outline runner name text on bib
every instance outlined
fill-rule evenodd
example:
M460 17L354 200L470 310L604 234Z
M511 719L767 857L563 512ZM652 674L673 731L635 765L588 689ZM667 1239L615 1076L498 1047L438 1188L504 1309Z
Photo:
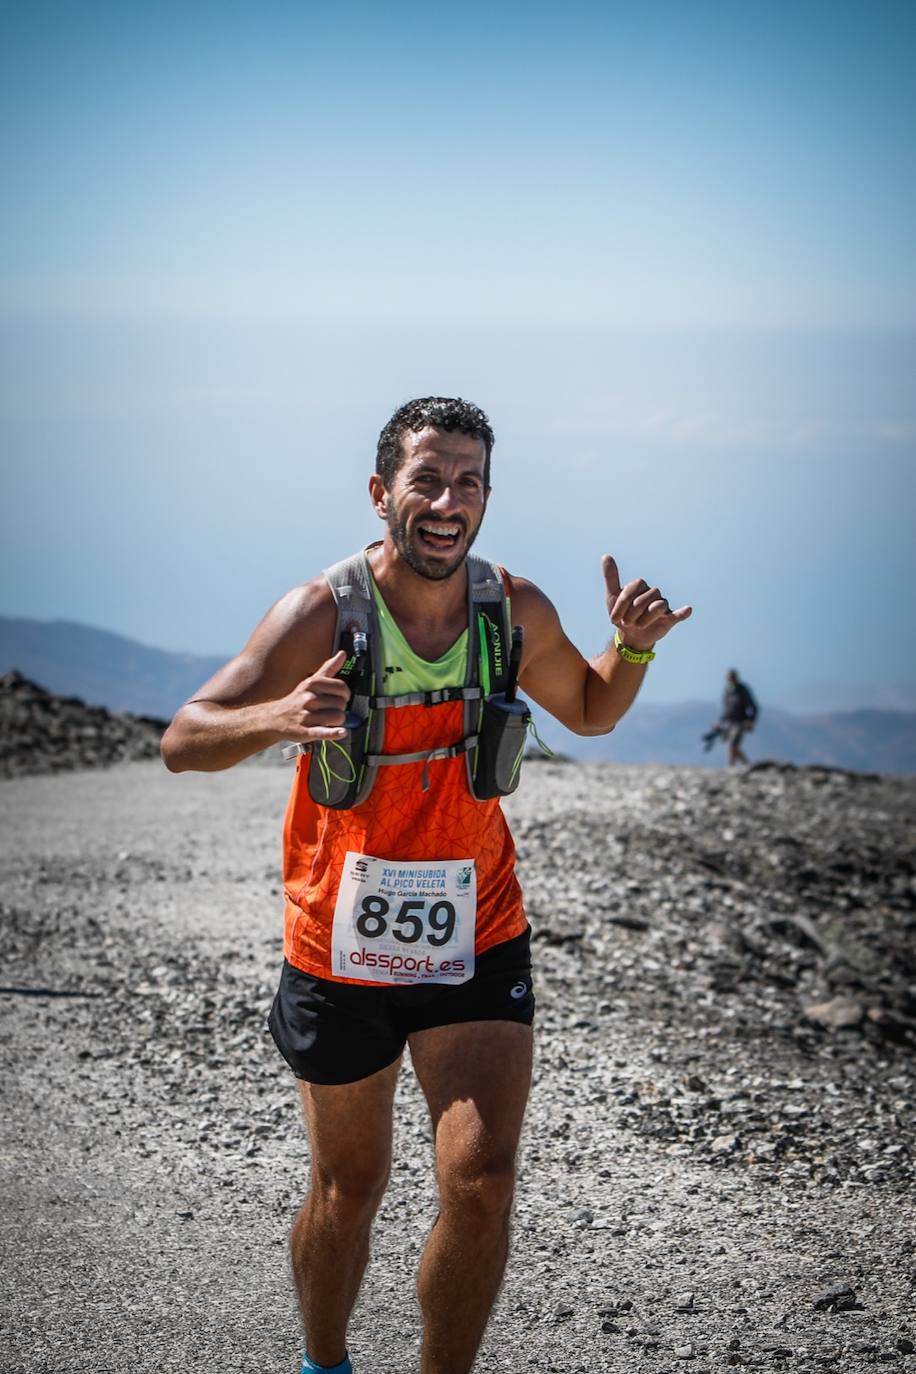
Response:
M354 978L383 984L408 985L429 983L460 984L473 977L475 961L476 875L474 860L392 861L348 851L343 867L332 926L332 976Z

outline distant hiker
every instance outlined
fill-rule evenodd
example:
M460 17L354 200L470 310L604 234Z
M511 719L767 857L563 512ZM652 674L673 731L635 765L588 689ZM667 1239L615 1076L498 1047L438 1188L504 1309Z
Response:
M399 409L382 432L369 489L375 513L384 523L383 539L283 597L258 626L245 649L180 709L161 742L169 769L219 771L284 740L297 758L285 830L286 939L283 972L269 1023L278 1047L297 1076L311 1143L311 1188L292 1230L292 1260L308 1345L302 1370L351 1374L346 1331L369 1254L370 1228L389 1175L395 1089L405 1043L430 1110L440 1206L420 1263L417 1284L424 1330L420 1374L467 1374L473 1363L506 1263L517 1144L529 1088L534 1010L527 918L515 874L515 851L499 801L517 785L529 716L515 685L579 735L608 733L632 705L659 642L692 613L687 605L674 611L658 588L639 578L622 585L614 559L604 556L601 592L616 635L589 663L567 639L553 605L535 585L469 553L489 501L492 429L480 409L460 400L425 397ZM388 1280L395 1315L409 1307L405 1275ZM300 543L325 520L319 501L300 522Z
M741 747L743 736L754 727L759 711L757 703L748 686L740 679L736 670L730 669L727 673L719 719L703 737L703 742L707 752L719 737L728 745L728 765L747 764L748 760Z

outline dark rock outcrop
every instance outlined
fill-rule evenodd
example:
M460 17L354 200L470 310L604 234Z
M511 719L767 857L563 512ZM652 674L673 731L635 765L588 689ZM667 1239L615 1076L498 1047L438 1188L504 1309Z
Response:
M87 706L80 698L55 696L14 669L0 677L0 776L9 777L56 772L110 765L117 762L153 757L158 754L159 740L168 722L153 717L111 712L103 707Z

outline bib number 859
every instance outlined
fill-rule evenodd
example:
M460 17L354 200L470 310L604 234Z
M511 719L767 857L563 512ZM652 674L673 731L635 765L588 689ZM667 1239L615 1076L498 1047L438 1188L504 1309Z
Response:
M391 903L380 895L363 896L355 924L357 932L365 939L381 938L390 930L392 937L402 943L409 944L419 941L425 934L428 943L435 947L445 946L451 938L455 928L456 910L452 903L444 899L434 902L426 912L426 901L408 898L402 902L394 915L390 917ZM430 930L425 929L423 915L424 911Z

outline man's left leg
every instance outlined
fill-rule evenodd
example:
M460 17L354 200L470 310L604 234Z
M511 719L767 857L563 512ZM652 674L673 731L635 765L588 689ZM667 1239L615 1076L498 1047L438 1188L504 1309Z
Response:
M416 1286L425 1323L420 1374L469 1374L505 1270L515 1170L515 1157L529 1091L532 1057L532 1027L509 1021L477 1021L417 1031L408 1038L413 1064L429 1105L434 1133L440 1210L422 1257Z
M729 736L729 754L728 761L730 766L744 765L748 765L748 760L741 747L742 740L745 732L739 727L734 727Z

